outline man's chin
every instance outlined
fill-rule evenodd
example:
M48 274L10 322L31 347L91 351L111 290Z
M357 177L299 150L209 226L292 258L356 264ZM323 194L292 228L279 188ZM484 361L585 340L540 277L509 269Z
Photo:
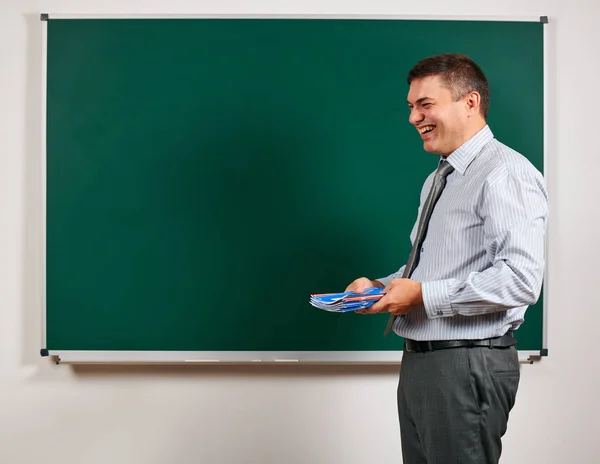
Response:
M430 143L426 142L424 142L423 147L425 151L434 154L436 154L436 150L434 145Z

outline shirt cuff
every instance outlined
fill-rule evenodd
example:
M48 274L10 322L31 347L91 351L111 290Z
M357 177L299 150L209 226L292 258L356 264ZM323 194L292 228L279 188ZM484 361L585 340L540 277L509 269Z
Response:
M456 314L451 305L450 298L448 294L448 288L449 280L441 280L437 281L422 282L422 293L424 305L428 318L433 319L441 317L450 317Z

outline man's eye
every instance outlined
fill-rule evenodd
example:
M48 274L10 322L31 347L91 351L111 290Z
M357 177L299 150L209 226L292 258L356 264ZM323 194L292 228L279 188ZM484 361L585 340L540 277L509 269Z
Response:
M431 106L431 103L426 103L422 105L424 106L422 107L427 108Z

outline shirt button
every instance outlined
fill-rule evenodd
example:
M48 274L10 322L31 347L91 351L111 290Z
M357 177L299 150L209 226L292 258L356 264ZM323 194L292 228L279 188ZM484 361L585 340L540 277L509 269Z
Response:
M437 315L442 316L443 315L443 311L439 310L437 311Z

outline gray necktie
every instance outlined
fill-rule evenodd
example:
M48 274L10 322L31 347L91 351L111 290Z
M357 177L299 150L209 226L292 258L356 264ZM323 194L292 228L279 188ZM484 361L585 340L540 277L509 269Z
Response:
M423 207L414 243L403 273L402 278L409 278L419 262L420 254L420 250L427 231L429 221L433 210L446 184L446 178L450 173L454 171L454 167L444 160L440 165L435 175L431 189ZM384 335L387 335L392 328L397 315L390 314Z

